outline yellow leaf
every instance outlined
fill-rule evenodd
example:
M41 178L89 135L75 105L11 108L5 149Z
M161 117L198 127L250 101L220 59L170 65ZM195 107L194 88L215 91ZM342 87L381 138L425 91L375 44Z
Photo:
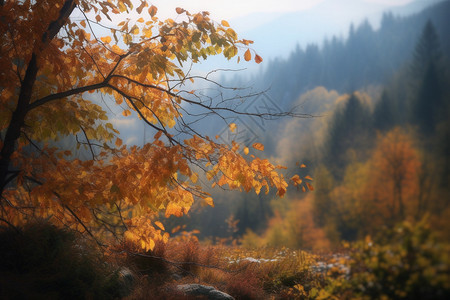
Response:
M190 178L193 183L196 183L198 179L198 175L195 173L193 173Z
M299 176L300 175L294 175L291 179L294 183L294 185L299 185L303 182L302 181Z
M226 33L232 37L233 39L237 39L237 35L235 31L233 29L229 28L226 30Z
M135 35L139 34L139 30L140 31L138 26L134 25L131 29L130 32Z
M214 207L214 203L212 198L211 197L207 197L203 199L205 200L205 202L209 205L213 207Z
M122 112L123 116L127 117L127 116L131 115L131 114L130 110L127 109Z
M109 44L111 41L111 37L109 36L105 36L107 37L102 37L101 40L103 43Z
M112 51L117 54L120 55L125 53L124 50L122 50L119 46L115 45L112 46Z
M149 251L147 250L153 250L155 246L155 244L154 240L150 239L148 248L145 250Z
M221 22L222 26L226 27L230 27L229 23L227 21L223 20Z
M162 238L163 242L166 243L167 243L169 239L169 235L170 236L168 232L165 232Z
M245 61L250 61L251 59L251 54L250 49L247 49L246 53L245 51L244 57Z
M138 19L137 22L143 23L144 21L144 19L142 17Z
M173 119L169 119L168 124L169 128L173 128L176 124L176 121Z
M263 60L260 56L256 54L255 57L255 62L258 64L262 62Z
M260 151L264 151L264 145L260 143L254 143L252 146L253 148Z
M245 147L244 150L245 155L248 155L249 152L249 148L247 147Z
M154 224L162 230L166 230L165 229L163 225L160 221L155 221Z
M235 132L236 128L236 124L234 123L230 123L229 126L229 128L231 132Z

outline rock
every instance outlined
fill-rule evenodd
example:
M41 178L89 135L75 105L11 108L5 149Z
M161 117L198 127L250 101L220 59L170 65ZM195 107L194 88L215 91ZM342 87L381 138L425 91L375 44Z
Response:
M208 295L208 299L215 300L234 300L234 297L233 297L228 294L218 290L214 289L210 291Z
M197 284L185 284L181 285L176 285L176 290L183 293L187 295L196 296L205 296L210 300L234 300L234 298L228 294L225 293L215 289L214 287L210 286L203 285Z
M124 268L120 269L117 275L118 275L118 281L119 285L117 288L118 293L121 298L130 295L134 287L135 279L133 273L127 268Z
M175 273L176 274L172 274L172 278L176 281L178 281L184 278L180 275Z

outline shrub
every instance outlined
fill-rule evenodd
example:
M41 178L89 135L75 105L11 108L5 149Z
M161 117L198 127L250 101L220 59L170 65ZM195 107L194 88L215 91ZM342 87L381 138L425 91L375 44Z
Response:
M237 300L243 300L262 299L266 298L262 285L257 272L250 264L249 266L240 272L229 276L225 290Z
M342 277L335 279L330 278L328 286L320 292L323 296L328 295L334 295L342 299L352 298L371 299L450 299L450 260L449 256L450 250L449 244L438 240L431 232L425 218L424 220L415 224L404 222L392 230L385 230L373 239L369 237L355 244L352 256L350 278L346 279ZM319 291L313 294L319 295Z
M45 222L34 222L19 228L0 228L0 298L5 299L77 299L81 298L112 299L125 296L119 293L124 289L120 289L121 281L119 271L110 264L106 263L103 256L99 252L95 251L95 247L84 240L79 239L74 232L56 227Z
M142 275L147 275L158 278L165 277L169 270L169 266L165 260L166 256L166 244L160 240L155 241L155 246L153 250L145 251L138 245L130 242L125 242L120 245L118 251L126 253L126 265L130 266Z

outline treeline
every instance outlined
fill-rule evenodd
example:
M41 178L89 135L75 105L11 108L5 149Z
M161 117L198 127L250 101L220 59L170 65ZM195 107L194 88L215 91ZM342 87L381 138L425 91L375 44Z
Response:
M410 215L409 202L416 202L414 217L423 216L435 204L434 210L442 213L447 205L445 200L449 181L449 123L448 59L450 51L450 42L444 34L449 22L450 1L445 1L414 16L399 18L387 12L383 17L380 29L375 31L368 22L352 27L346 40L337 37L324 41L323 46L311 45L302 50L299 46L287 60L272 61L263 74L252 79L256 86L254 90L267 90L267 96L279 106L286 108L298 106L301 111L319 116L311 119L294 119L266 123L268 134L261 138L266 147L265 154L290 167L285 174L287 178L296 173L313 175L315 192L306 194L291 190L285 199L277 199L271 195L240 194L214 190L216 208L195 208L186 230L199 229L202 237L238 237L246 234L247 243L254 232L264 237L265 242L293 246L314 247L343 239L353 240L370 231L365 224L374 229L383 219L399 220ZM389 141L402 141L402 148L396 155L410 155L410 165L402 166L407 174L397 174L395 170L379 171L391 164L383 160L387 157L383 152L390 147ZM373 190L387 191L391 185L392 199L385 195L385 204L395 201L394 210L383 207L390 213L395 211L396 217L378 212L380 218L376 221L369 218L364 221L381 202L379 194L369 194L369 181ZM221 98L232 98L237 91L222 91ZM237 77L223 85L238 86L242 79ZM295 168L295 162L305 163L307 168ZM186 222L186 220L174 220L174 226ZM402 177L396 181L391 180L396 176ZM411 187L419 189L412 193ZM371 205L365 199L370 197Z
M336 92L329 92L324 88L316 88L297 101L315 100L322 109L329 112L327 121L318 120L299 130L312 130L314 138L301 140L303 144L280 142L278 148L296 149L298 154L287 159L287 163L306 158L314 171L315 191L304 196L292 192L285 202L285 210L278 210L261 236L256 236L251 232L244 236L244 243L255 244L283 245L305 248L325 248L331 245L339 245L342 240L355 241L369 234L374 234L383 227L391 227L406 220L414 222L428 216L429 223L444 240L450 240L448 222L450 215L450 163L450 84L448 59L443 55L439 37L431 20L425 25L413 51L412 60L405 65L374 98L361 91L340 95ZM284 135L295 141L295 134L290 128L302 121L294 120L285 123Z
M379 84L385 84L402 65L411 58L411 50L414 46L424 25L428 20L432 20L438 35L442 37L447 37L450 26L450 1L444 1L425 10L420 13L406 17L398 17L388 12L383 15L379 29L375 31L367 20L357 26L353 25L350 26L347 38L334 36L323 41L322 45L311 44L304 47L297 46L288 59L275 59L268 64L264 73L257 75L249 81L258 90L265 90L269 88L268 93L273 99L287 107L300 95L317 86L322 86L341 92L356 90L368 85ZM238 75L226 83L227 86L241 86L245 79ZM445 38L442 42L442 52L450 54L450 40ZM298 34L303 33L299 27Z

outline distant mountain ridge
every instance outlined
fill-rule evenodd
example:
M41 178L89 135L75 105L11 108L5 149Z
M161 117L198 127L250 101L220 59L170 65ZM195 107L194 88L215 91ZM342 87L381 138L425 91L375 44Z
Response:
M376 28L378 28L383 13L389 10L395 15L401 16L405 16L417 13L431 5L439 2L442 0L417 0L406 5L395 7L390 7L383 5L374 3L364 2L360 0L328 0L323 2L311 9L303 11L298 11L282 14L276 13L274 18L271 14L265 13L258 13L230 21L232 25L235 24L239 28L242 24L255 23L260 25L250 29L239 32L241 36L247 37L255 41L254 47L263 57L270 58L288 55L291 50L298 44L305 46L310 43L320 43L324 37L330 37L334 35L341 37L346 37L348 32L348 28L351 23L358 24L367 19ZM266 18L272 20L267 22L261 22ZM372 11L368 16L367 11Z
M287 59L278 58L266 63L264 72L254 76L248 85L252 85L257 90L265 90L270 87L269 95L285 108L289 109L289 104L304 92L317 86L324 86L329 89L334 89L340 92L348 92L369 85L383 84L392 77L395 71L403 65L410 59L419 36L425 24L430 19L435 26L444 55L450 58L450 39L448 38L450 25L450 1L443 1L429 7L418 13L404 17L399 17L392 13L384 13L380 22L380 26L376 31L368 21L364 21L357 26L350 26L347 38L336 36L325 39L321 44L310 44L305 47L296 46ZM243 79L239 76L227 82L228 86L241 86Z

